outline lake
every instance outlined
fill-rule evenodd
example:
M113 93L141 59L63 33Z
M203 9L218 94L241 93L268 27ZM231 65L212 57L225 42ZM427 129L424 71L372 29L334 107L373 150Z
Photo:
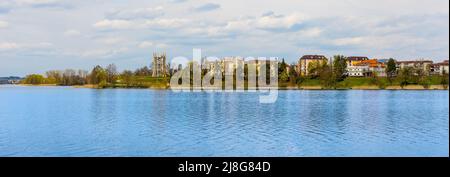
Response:
M100 90L65 87L38 87L0 86L0 156L101 156L149 156L153 157L196 156L216 157L243 156L331 157L342 156L449 156L449 91L360 91L356 90L342 91L279 91L277 103L260 105L257 93L175 93L169 90L109 89Z

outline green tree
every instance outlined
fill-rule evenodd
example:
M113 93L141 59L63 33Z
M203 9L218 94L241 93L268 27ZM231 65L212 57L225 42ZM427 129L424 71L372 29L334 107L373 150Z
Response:
M444 71L441 77L441 85L442 85L444 89L448 89L449 81L449 74Z
M27 76L26 76L24 80L24 83L27 84L38 85L43 84L45 83L45 79L44 76L37 74L32 74Z
M105 86L107 82L107 73L102 67L97 65L92 71L90 76L90 80L91 84L95 84Z
M333 90L336 86L336 80L337 80L335 75L333 73L333 69L332 71L331 66L327 66L329 65L325 63L320 66L319 71L318 77L319 77L321 85L325 88L333 88Z
M285 62L284 58L283 58L281 63L277 64L279 65L278 76L279 74L279 80L283 82L285 82L289 81L289 74L287 70L287 64Z
M335 57L334 55L333 66L333 73L335 77L336 81L343 81L345 79L346 75L347 65L347 61L346 57L345 57L341 55L336 55Z
M313 61L308 63L308 75L313 79L319 77L321 71L326 67L328 67L328 66L327 62L317 61Z
M411 79L413 75L413 68L409 67L404 67L406 68L401 69L399 73L398 80L399 78L401 88L403 88L410 83Z
M392 58L390 58L387 63L387 66L386 71L389 82L392 83L392 78L395 76L396 72L396 66L397 68L395 60Z
M130 87L132 84L133 72L128 70L125 70L125 72L124 70L120 76L122 82L128 87Z
M47 83L52 84L61 84L62 78L62 72L60 71L54 70L50 70L52 71L47 71L46 74L47 80L46 78L47 82Z
M115 64L109 64L106 69L107 77L107 81L108 83L115 84L117 79L118 71L117 73L117 68Z

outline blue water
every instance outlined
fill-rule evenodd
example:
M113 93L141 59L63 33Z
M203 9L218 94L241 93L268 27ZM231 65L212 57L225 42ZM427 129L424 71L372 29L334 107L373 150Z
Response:
M187 156L320 156L449 156L449 91L280 91L277 102L273 104L260 104L256 93L175 93L171 91L120 89L102 90L55 87L34 87L0 86L0 156L156 156L160 157Z

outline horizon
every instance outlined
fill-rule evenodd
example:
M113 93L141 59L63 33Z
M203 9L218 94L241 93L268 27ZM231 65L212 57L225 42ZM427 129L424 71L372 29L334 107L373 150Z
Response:
M8 0L0 2L0 76L18 76L23 77L29 74L42 74L48 70L81 69L90 71L96 65L106 66L111 63L117 64L119 70L131 70L150 65L153 52L166 52L168 61L177 56L192 57L192 48L202 48L205 56L260 56L284 58L288 64L294 63L303 55L322 55L329 57L334 55L359 56L381 59L393 58L400 61L407 60L428 59L438 63L449 59L449 1L439 0L399 0L394 2L386 0L379 1L371 0L349 0L344 3L331 0L293 2L285 0L279 2L252 0L239 3L222 0L211 2L204 0L157 0L150 2L141 0L125 1L82 1L54 0L41 1L31 0Z

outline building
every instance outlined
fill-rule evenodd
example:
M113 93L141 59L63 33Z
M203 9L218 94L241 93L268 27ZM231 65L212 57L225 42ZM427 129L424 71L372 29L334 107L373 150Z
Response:
M347 69L347 73L349 77L365 77L370 76L371 71L370 70L369 66L364 64L354 64L356 65L348 66Z
M299 59L297 67L297 71L300 75L301 76L307 76L311 74L309 73L308 72L308 71L310 63L316 62L319 64L323 64L328 62L328 60L325 56L321 55L304 55Z
M166 64L166 55L165 53L159 54L155 53L153 54L152 67L152 77L163 77L167 76L168 72L168 67Z
M221 61L220 65L221 67L221 71L226 75L234 75L235 69L238 69L236 68L241 67L243 71L245 63L243 58L241 57L224 57Z
M354 66L363 61L369 60L369 58L368 57L356 56L349 56L351 57L347 57L347 67Z
M9 76L11 77L0 77L0 84L18 84L24 79L19 77L13 76Z
M387 76L386 71L386 67L385 63L381 62L376 59L371 59L369 60L365 60L360 62L359 65L368 65L369 67L370 75L373 76L385 77Z
M365 59L361 60L352 60L354 61L358 61L353 63L350 62L347 64L352 65L347 67L348 76L353 77L363 77L374 76L385 77L387 76L386 71L386 66L384 63L380 62L376 59Z
M449 60L444 60L443 62L432 64L430 66L430 74L437 75L449 74Z
M397 67L398 69L402 69L407 68L407 67L416 69L421 70L426 74L429 74L430 72L431 65L433 64L433 61L429 60L417 60L413 61L397 61Z

